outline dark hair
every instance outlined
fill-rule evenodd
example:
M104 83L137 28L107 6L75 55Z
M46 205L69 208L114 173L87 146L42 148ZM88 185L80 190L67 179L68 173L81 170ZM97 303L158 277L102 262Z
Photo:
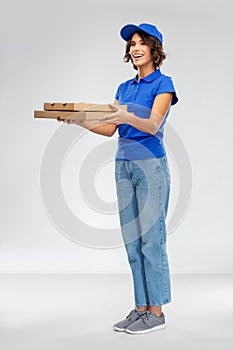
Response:
M154 69L155 69L159 68L162 64L166 57L166 55L160 42L158 39L144 32L139 31L135 32L138 33L141 37L145 44L149 45L151 49L151 54L152 56ZM130 54L129 53L131 44L132 36L128 41L126 45L124 58L123 58L125 62L129 62L131 60L132 64L134 62L133 61ZM138 70L137 66L133 65L134 69Z

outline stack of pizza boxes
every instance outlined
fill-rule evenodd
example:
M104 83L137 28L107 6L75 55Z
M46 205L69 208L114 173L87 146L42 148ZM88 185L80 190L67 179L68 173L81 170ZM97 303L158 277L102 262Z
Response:
M67 119L80 121L84 121L88 120L95 121L101 120L104 116L108 115L114 112L108 104L97 104L81 102L65 102L67 103L57 102L53 103L49 102L44 102L44 110L34 110L34 118L43 118L56 119L58 118L63 119ZM120 108L127 110L127 105L120 105Z

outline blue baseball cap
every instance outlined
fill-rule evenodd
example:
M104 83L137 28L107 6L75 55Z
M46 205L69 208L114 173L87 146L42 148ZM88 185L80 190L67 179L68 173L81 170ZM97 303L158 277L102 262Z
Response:
M156 37L160 42L162 46L163 42L163 37L155 25L150 24L146 23L143 23L138 25L130 24L126 25L121 29L120 34L122 38L126 41L128 41L132 36L135 32L140 31L144 32L154 37Z

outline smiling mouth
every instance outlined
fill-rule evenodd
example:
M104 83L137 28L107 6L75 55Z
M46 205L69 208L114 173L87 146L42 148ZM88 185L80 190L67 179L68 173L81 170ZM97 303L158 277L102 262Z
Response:
M138 59L143 57L144 56L140 54L136 54L132 56L134 57L132 58Z

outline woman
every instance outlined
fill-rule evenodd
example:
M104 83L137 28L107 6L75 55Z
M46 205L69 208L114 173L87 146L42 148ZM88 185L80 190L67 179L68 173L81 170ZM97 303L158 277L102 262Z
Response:
M115 165L115 174L121 230L133 278L135 308L121 321L113 325L114 330L135 334L147 333L165 327L165 317L162 311L162 305L169 303L171 299L171 292L169 266L166 250L166 225L165 221L167 214L170 189L170 175L165 148L163 142L164 125L171 107L178 101L172 79L162 73L159 68L166 56L163 50L163 37L155 25L144 23L139 25L127 24L120 30L121 37L127 42L124 59L126 62L131 61L137 72L136 77L120 84L116 92L114 104L110 104L113 112L97 124L89 121L83 122L73 122L96 133L112 137L118 127L119 137ZM128 111L121 109L120 104L128 104Z

